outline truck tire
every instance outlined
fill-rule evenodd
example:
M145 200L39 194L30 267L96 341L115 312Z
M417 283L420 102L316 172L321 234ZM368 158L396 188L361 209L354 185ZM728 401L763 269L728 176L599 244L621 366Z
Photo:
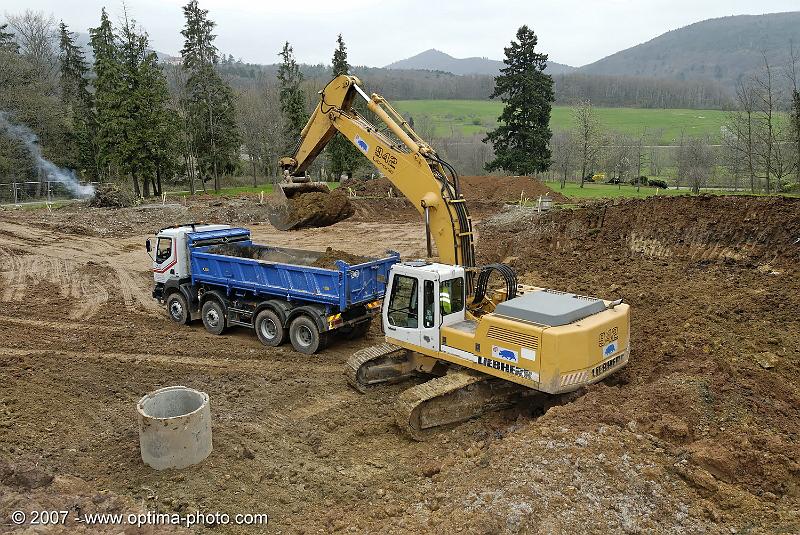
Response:
M290 323L289 334L290 341L295 350L304 354L314 354L320 349L324 347L323 339L315 322L310 317L303 315L299 315Z
M203 324L207 331L212 334L219 335L224 331L226 325L225 314L223 307L219 302L213 299L210 299L203 304L201 312Z
M184 296L179 292L173 292L167 297L166 304L166 311L171 320L178 324L188 324L190 317L190 313L188 308L188 304Z
M286 330L277 314L271 310L265 309L258 313L255 318L254 327L259 340L263 345L273 347L278 346L284 342L286 334Z

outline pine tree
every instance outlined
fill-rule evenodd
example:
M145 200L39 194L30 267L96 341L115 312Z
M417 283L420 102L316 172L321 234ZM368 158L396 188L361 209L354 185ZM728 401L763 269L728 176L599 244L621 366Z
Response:
M60 40L60 76L61 100L66 110L66 116L71 124L70 132L67 138L67 151L70 155L68 167L81 169L92 179L97 179L99 174L98 163L98 153L96 140L97 128L93 99L88 82L89 71L82 49L76 45L74 35L62 21L59 26Z
M337 133L328 145L328 154L332 173L337 181L344 172L350 178L363 161L363 157L360 151L356 149L354 145L341 134ZM347 54L346 47L341 34L339 34L337 40L337 47L334 52L332 64L333 77L349 74L350 66L347 60Z
M101 21L99 26L90 30L90 41L93 51L95 77L93 81L94 90L95 112L97 126L96 140L98 151L98 167L102 170L101 175L108 176L111 168L119 160L117 149L125 140L122 124L125 119L121 103L125 89L120 58L112 27L105 8L101 12ZM134 181L134 193L139 196L138 182Z
M294 58L292 47L287 40L280 54L282 61L278 70L278 77L280 88L279 94L282 113L284 117L284 154L292 154L300 138L301 132L307 122L308 118L305 107L305 97L301 85L303 77Z
M20 52L19 51L19 47L15 40L15 36L14 33L5 31L8 29L8 23L0 25L0 50L16 53Z
M517 41L512 41L511 45L504 49L506 57L500 75L495 78L495 88L490 98L500 97L505 106L498 120L500 124L496 129L488 133L484 140L492 143L496 158L485 166L490 171L499 169L522 175L545 171L550 167L551 152L548 146L552 133L549 127L551 108L554 98L553 79L544 72L548 56L535 51L538 40L534 32L524 25L516 33Z
M234 171L239 159L240 141L236 119L234 97L231 87L219 76L215 66L219 59L218 52L212 41L217 37L212 33L215 23L208 19L208 11L199 8L196 0L193 0L183 8L187 26L181 32L186 39L182 52L183 65L189 73L186 85L186 106L190 131L191 143L196 152L196 158L200 173L206 176L213 175L215 191L220 189L220 171Z

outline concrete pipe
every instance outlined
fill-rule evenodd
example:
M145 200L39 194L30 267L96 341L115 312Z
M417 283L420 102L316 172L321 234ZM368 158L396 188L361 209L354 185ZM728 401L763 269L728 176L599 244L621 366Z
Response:
M209 396L205 393L183 386L170 386L155 391L142 397L137 404L141 455L144 463L157 470L188 467L202 461L212 452L212 434Z

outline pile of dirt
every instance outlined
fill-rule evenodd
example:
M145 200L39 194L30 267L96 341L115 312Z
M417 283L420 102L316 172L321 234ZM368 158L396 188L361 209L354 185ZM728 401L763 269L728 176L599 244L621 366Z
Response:
M549 196L555 203L566 203L571 202L569 198L553 190L535 178L526 176L461 176L460 185L464 196L468 201L511 202L518 202L522 199L534 200L541 196ZM389 179L383 177L372 179L361 179L355 178L346 180L341 183L340 189L354 192L357 197L370 197L383 198L391 196L402 196L393 185Z
M311 266L329 269L338 269L336 265L336 260L341 260L351 265L355 265L367 262L371 259L358 255L351 254L346 252L327 247L324 255L319 258L312 263Z
M120 188L117 184L100 184L95 190L94 197L89 201L89 205L93 207L108 208L121 208L130 207L135 204L135 198L128 192Z
M570 203L570 199L562 194L553 190L534 177L524 176L461 176L460 182L464 197L468 200L482 200L512 202L518 202L522 199L535 200L540 196L549 196L555 203Z
M733 492L741 502L741 491L775 500L800 498L800 446L797 441L800 398L796 385L800 336L795 310L800 310L800 284L796 275L800 252L800 199L728 196L686 196L598 203L571 211L562 211L508 226L488 221L480 228L479 261L509 261L521 275L522 282L606 298L623 298L632 305L632 350L630 364L610 381L589 388L587 394L556 412L558 424L576 426L599 422L619 426L651 438L664 450L689 463L675 464L674 473L717 504L711 508L729 508Z
M318 267L328 269L338 269L335 262L341 260L351 265L361 264L370 260L366 257L345 252L328 246L321 257L317 252L274 247L262 245L244 245L235 243L217 245L208 249L209 253L264 261Z
M377 178L352 178L342 181L339 188L349 193L351 191L358 197L376 197L380 198L393 197L402 197L402 195L388 178L382 177Z
M336 189L329 193L315 192L306 193L287 200L286 207L277 207L274 213L270 215L270 221L281 230L295 230L305 228L326 227L349 218L356 212L350 201L346 192Z
M506 217L489 218L483 226L484 234L495 232L503 236L504 249L509 251L518 245L535 243L538 248L565 250L601 250L608 254L642 254L655 258L679 257L702 261L721 260L754 264L797 262L800 258L800 199L781 197L725 196L711 195L685 196L596 202L568 213L553 213L538 217L523 217L511 225ZM535 269L535 264L523 266ZM508 254L524 257L516 252ZM514 247L507 243L511 239Z

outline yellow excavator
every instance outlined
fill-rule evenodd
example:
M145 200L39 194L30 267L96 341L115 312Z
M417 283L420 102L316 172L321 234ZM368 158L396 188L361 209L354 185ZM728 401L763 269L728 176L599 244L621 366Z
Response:
M603 379L628 364L630 311L625 303L518 284L513 269L502 263L476 267L472 224L456 171L419 137L399 113L377 93L367 97L355 75L336 76L320 93L320 102L303 130L296 155L279 160L286 177L300 177L338 131L349 141L411 201L425 221L428 259L396 263L391 270L381 314L385 343L358 351L347 362L345 372L349 383L361 393L378 386L420 376L432 378L399 394L395 408L397 423L415 439L421 440L438 427L456 423L492 410L509 406L520 398L532 395L552 399ZM385 127L381 131L352 107L355 99L360 97ZM496 289L489 284L494 273L504 282Z

